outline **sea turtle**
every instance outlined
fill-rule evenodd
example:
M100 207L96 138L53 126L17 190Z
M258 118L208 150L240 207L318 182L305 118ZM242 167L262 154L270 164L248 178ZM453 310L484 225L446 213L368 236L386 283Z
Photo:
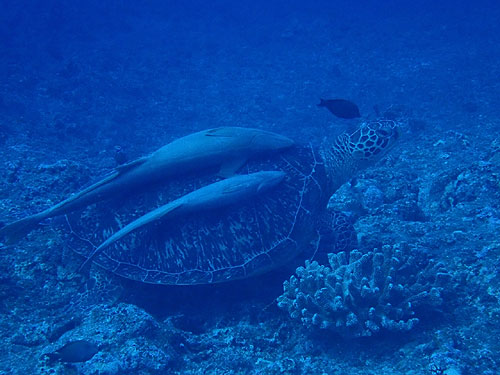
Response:
M249 160L236 172L240 175L253 174L262 171L282 172L278 186L250 196L241 196L231 204L206 210L193 210L172 220L150 220L144 225L137 225L115 241L110 241L92 260L95 264L120 276L147 283L173 285L209 284L245 278L268 271L285 264L295 258L306 259L337 246L342 250L352 242L353 230L343 215L327 210L327 204L332 193L359 171L383 157L398 138L399 130L396 122L382 120L364 123L353 133L340 135L333 143L317 148L312 145L295 145L281 152ZM154 186L147 192L119 200L98 203L67 216L66 244L85 257L89 257L97 247L127 225L159 208L218 182L223 177L208 171L204 175L190 177L165 185Z

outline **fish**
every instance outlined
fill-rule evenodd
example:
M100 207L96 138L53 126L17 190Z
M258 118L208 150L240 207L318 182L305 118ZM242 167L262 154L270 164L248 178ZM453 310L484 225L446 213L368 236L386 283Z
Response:
M217 209L240 202L254 196L265 192L279 184L285 177L285 173L281 171L262 171L249 174L237 175L208 185L196 190L151 211L128 224L116 232L95 249L85 261L80 268L81 270L104 249L133 231L152 222L160 220L170 220L184 216L191 213Z
M97 345L91 342L84 340L78 340L74 341L70 341L63 346L54 352L45 354L50 360L71 363L85 362L91 359L95 354L99 352L99 349Z
M326 100L324 99L320 99L320 103L316 106L321 107L325 107L333 114L337 117L346 119L350 119L357 118L361 117L359 109L356 104L350 101L343 99L330 99Z
M9 224L0 229L0 238L8 244L14 243L34 229L43 220L65 214L85 207L89 205L112 197L121 196L146 189L152 184L166 182L170 179L185 175L218 168L220 177L228 177L232 175L250 159L271 152L277 152L293 146L294 141L287 137L274 133L258 129L235 127L222 127L197 132L175 140L147 156L116 167L114 171L103 179L57 204L41 212Z

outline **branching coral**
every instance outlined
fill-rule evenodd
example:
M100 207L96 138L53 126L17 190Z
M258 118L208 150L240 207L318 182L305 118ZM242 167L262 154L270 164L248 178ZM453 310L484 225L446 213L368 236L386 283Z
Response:
M419 322L419 316L424 312L438 311L443 303L442 292L452 279L440 263L436 263L423 252L412 254L409 247L405 244L397 247L385 246L380 250L376 249L366 254L355 250L349 253L328 254L330 266L319 265L316 261L306 261L305 267L299 267L296 271L297 276L293 276L284 283L284 294L277 299L279 307L288 311L292 318L303 322L305 326L332 330L346 337L357 337L370 336L384 330L389 331L409 331Z

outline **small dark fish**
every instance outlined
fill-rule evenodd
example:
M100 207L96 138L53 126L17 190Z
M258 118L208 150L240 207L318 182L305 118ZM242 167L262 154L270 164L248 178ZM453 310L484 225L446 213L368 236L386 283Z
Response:
M52 353L45 354L53 361L70 362L68 363L84 362L90 360L99 350L97 346L93 343L89 342L85 340L76 340L78 341L73 341L66 344L64 346Z
M331 100L320 99L320 104L319 102L318 107L325 107L333 114L337 117L347 119L351 119L361 117L359 110L356 104L347 100L341 99L329 99Z

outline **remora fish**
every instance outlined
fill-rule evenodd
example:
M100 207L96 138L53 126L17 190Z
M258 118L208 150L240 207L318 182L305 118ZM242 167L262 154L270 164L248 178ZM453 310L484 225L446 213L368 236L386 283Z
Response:
M80 268L81 269L105 248L123 237L129 233L145 225L158 220L170 220L190 213L216 209L240 202L253 196L267 191L281 182L285 178L285 173L281 171L263 171L245 175L238 175L219 181L198 189L160 207L144 215L120 229L111 236L93 251Z
M150 155L120 166L112 173L100 181L46 210L36 214L12 223L0 229L0 239L4 238L7 243L12 243L26 235L39 223L45 219L61 215L87 206L93 203L115 196L147 188L150 184L165 181L176 176L219 167L221 176L230 176L235 172L251 158L267 152L275 152L292 146L294 142L288 138L274 133L252 128L227 127L206 130L182 137L162 147Z

